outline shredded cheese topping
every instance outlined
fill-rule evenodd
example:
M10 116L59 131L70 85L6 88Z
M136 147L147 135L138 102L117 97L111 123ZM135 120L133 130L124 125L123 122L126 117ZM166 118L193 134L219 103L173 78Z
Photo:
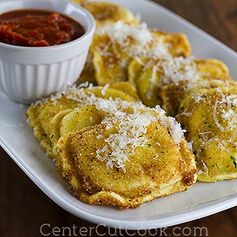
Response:
M187 58L181 57L162 56L164 57L159 58L158 60L154 59L149 60L144 67L144 71L148 68L152 68L153 72L150 81L154 83L156 79L156 73L159 73L162 84L166 85L172 83L177 83L181 81L186 81L189 83L188 86L189 87L193 86L190 84L197 82L200 78L200 74L197 69L194 58L192 57Z
M106 139L101 135L97 136L97 139L103 139L107 145L97 150L96 155L98 159L106 162L107 167L111 168L115 167L121 169L126 172L125 163L133 153L137 147L144 146L147 144L148 140L146 136L147 128L153 121L159 121L169 132L175 143L178 145L184 137L183 131L179 123L173 118L165 116L165 111L158 106L155 108L149 108L145 106L140 102L130 102L124 101L119 98L113 99L112 98L106 99L97 97L92 93L88 93L82 88L71 87L71 88L57 95L54 99L64 96L69 99L79 102L79 105L92 105L96 106L97 110L104 112L105 116L101 123L105 125L105 130L115 129ZM106 85L102 90L102 94L105 95L108 88Z
M110 56L109 47L114 45L112 44L116 43L120 45L120 54L123 52L127 53L129 57L133 57L132 58L145 56L150 57L158 57L166 55L170 55L169 50L170 45L162 41L162 39L155 36L149 29L146 24L147 23L142 23L136 26L129 25L121 21L119 21L113 24L106 24L102 27L96 30L96 35L103 36L109 36L111 42L107 43L103 46L102 55L106 56ZM118 54L115 49L115 54Z
M112 39L121 45L130 37L136 40L138 44L144 45L152 41L152 36L146 24L144 23L140 24L137 26L132 26L121 21L119 21L114 24L106 24L102 27L98 29L97 29L96 33L99 35L107 35Z
M221 99L216 99L215 103L213 107L213 118L217 127L223 132L223 131L236 129L237 121L237 114L234 108L236 108L237 104L237 96L236 94L230 95L225 95L221 93ZM218 116L219 115L222 120L227 124L225 125L219 121Z
M161 64L162 67L164 72L164 83L167 84L173 82L177 82L186 80L191 81L195 81L199 79L199 75L197 71L196 65L192 57L188 58L179 57L171 58L167 57Z

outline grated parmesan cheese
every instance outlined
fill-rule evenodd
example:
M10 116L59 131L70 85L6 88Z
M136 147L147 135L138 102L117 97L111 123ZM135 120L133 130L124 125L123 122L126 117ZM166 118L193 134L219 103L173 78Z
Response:
M195 102L195 103L199 103L204 100L203 96L201 95L194 95L192 96Z
M227 130L232 130L236 128L237 122L237 114L235 110L232 108L236 108L237 104L237 95L224 95L219 89L218 92L221 96L221 99L216 99L216 100L213 107L213 118L217 127L223 132ZM226 123L226 126L222 125L219 120L218 118L218 114Z
M146 136L147 128L153 121L159 121L169 132L175 143L178 145L184 137L180 124L176 122L174 118L168 117L165 115L165 111L158 106L155 108L149 108L145 106L140 102L130 102L124 101L119 98L114 99L110 98L109 99L99 98L92 94L86 94L84 88L77 89L75 86L62 93L59 93L54 99L61 97L63 95L67 98L78 102L82 105L96 105L97 110L105 112L105 116L101 123L105 125L107 129L116 128L116 132L111 134L106 138L102 137L102 135L98 135L96 139L104 139L106 145L96 151L96 157L100 160L105 161L108 168L112 168L115 167L121 169L126 173L125 164L129 157L135 150L138 147L146 145L148 141ZM105 96L108 86L105 86L102 90Z
M113 24L106 24L102 27L98 28L96 32L99 35L107 35L114 41L115 41L120 44L123 45L126 40L130 37L131 37L136 40L138 44L143 45L145 45L152 41L152 35L147 26L146 23L139 24L138 26L132 26L121 21L119 21Z
M189 150L192 151L193 151L193 141L191 141L187 143L188 147Z
M126 52L129 56L133 58L145 56L150 57L160 57L166 55L170 55L169 50L170 45L164 42L160 39L157 39L149 29L146 24L147 23L142 23L136 26L129 25L121 21L119 21L113 24L106 24L98 29L97 28L96 34L100 36L105 36L103 35L109 36L110 42L103 47L102 54L105 56L109 54L108 50L112 43L114 42L120 45L122 52ZM116 54L116 49L115 52Z
M186 58L182 57L173 57L169 55L163 55L158 58L154 57L152 59L152 56L148 62L144 63L140 60L136 59L138 63L140 63L143 67L144 71L151 68L152 70L152 74L150 78L149 79L152 84L155 85L158 83L157 80L157 73L159 73L159 81L164 85L170 84L173 83L177 83L181 81L186 81L188 82L187 87L187 89L190 89L196 85L200 80L201 76L196 66L195 61L193 57ZM200 99L201 102L201 98L196 98Z
M205 162L201 159L201 162L204 169L205 170L201 172L204 173L202 172L208 173L208 168Z
M163 73L163 80L162 80L164 84L168 84L173 82L176 83L180 81L188 80L189 82L193 82L198 80L199 78L200 80L200 76L197 70L196 65L193 58L191 57L187 58L181 57L163 57L158 64L158 65L160 69Z
M107 89L111 86L108 84L106 84L101 91L101 93L104 97L105 95L107 91Z
M155 107L155 109L160 115L160 119L161 123L164 127L168 128L169 132L176 144L179 144L182 140L184 137L184 132L187 132L184 130L182 130L180 123L179 123L172 117L167 117L165 114L165 112L159 105Z

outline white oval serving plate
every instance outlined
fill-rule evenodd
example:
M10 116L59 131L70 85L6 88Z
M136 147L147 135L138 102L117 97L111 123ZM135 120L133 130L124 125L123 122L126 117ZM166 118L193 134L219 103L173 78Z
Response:
M33 136L32 130L27 126L25 115L26 107L15 103L11 101L0 91L0 143L3 148L19 166L35 183L42 191L61 207L73 214L88 221L113 227L128 229L146 229L164 227L182 223L213 214L237 205L237 180L219 182L210 184L198 183L193 186L190 190L152 201L143 205L139 208L130 210L118 210L113 208L88 205L79 201L71 195L65 182L58 174L52 161L48 159ZM188 37L193 47L194 54L199 57L213 57L224 61L230 68L232 75L237 75L237 54L232 50L210 36L174 14L160 6L149 1L141 0L111 0L111 2L118 3L127 7L135 13L139 13L144 21L145 21L152 27L156 27L165 31L180 32L184 32Z

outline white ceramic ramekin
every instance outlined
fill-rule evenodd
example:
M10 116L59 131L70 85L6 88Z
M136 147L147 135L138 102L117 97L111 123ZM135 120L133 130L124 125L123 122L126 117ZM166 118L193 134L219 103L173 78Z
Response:
M0 1L0 14L8 11L24 9L40 9L54 11L67 15L77 21L79 21L86 31L84 35L78 39L67 43L56 46L42 47L26 47L16 46L0 43L0 83L3 91L14 101L27 104L54 93L74 83L78 78L83 69L95 29L95 22L92 16L86 10L75 4L66 0L15 0L11 1Z

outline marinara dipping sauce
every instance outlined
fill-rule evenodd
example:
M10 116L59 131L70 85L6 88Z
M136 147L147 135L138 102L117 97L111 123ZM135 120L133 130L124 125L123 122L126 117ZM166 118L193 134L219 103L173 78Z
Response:
M68 17L57 12L53 12L42 10L18 10L9 12L0 15L0 42L9 44L14 45L30 47L36 47L53 46L58 45L72 41L82 36L85 32L84 28L82 27L80 23Z

